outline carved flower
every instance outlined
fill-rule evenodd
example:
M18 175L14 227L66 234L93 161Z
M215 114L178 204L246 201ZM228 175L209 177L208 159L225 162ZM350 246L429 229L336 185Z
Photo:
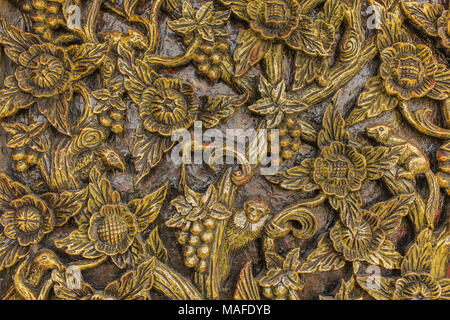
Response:
M153 82L153 86L143 91L142 102L139 106L139 115L143 122L144 128L150 132L156 132L164 136L169 136L176 130L190 127L196 118L196 114L199 107L195 99L195 95L193 89L189 84L183 83L180 79L174 78L156 78Z
M19 198L11 201L10 205L13 210L4 213L2 217L1 222L4 227L4 233L6 237L17 241L22 246L27 246L34 243L38 243L42 239L44 235L49 233L53 230L55 221L54 215L52 210L48 208L44 201L37 196L31 194L27 194Z
M298 113L307 108L307 106L299 101L287 98L285 88L285 82L283 80L272 86L262 75L260 78L259 89L263 98L256 101L256 103L248 107L248 109L258 114L265 116L267 120L267 129L278 127L286 114L291 114Z
M333 42L335 30L333 26L320 19L320 22L314 23L312 19L304 14L300 13L300 6L298 1L294 0L255 0L249 1L223 0L225 4L230 5L232 12L242 19L248 22L250 27L249 29L241 31L238 37L236 49L234 53L234 58L236 62L236 77L244 74L247 70L261 59L265 54L271 50L273 44L278 43L282 43L292 49L302 51L310 55L319 56L327 56Z
M398 300L431 300L438 299L441 294L441 288L438 282L432 276L428 274L424 274L410 273L398 279L395 283L395 289L393 295L393 299Z
M109 49L108 44L100 44L86 43L65 48L49 43L43 43L36 35L24 32L8 24L0 18L0 42L4 47L6 55L18 66L14 74L6 78L4 83L6 88L0 91L1 103L0 118L10 116L20 109L27 108L36 103L39 111L60 133L70 134L68 119L69 105L73 95L73 82L77 81L93 71L101 62Z
M15 73L18 85L22 90L38 98L49 98L58 96L58 100L64 98L70 101L72 93L70 85L71 79L72 65L66 54L64 49L56 46L49 43L32 45L27 51L21 53L18 60L20 64ZM39 99L38 105L46 102ZM64 92L65 96L59 96Z
M185 196L179 196L170 202L176 209L177 213L165 223L166 225L172 227L179 227L184 225L189 222L194 222L203 219L208 216L212 217L218 220L222 220L232 215L231 212L225 206L218 202L218 195L215 187L211 184L204 194L198 193L191 189L186 184L185 189Z
M450 48L450 10L445 10L442 14L437 21L437 33L441 40L442 45L447 48Z
M33 193L30 189L18 182L14 181L4 174L0 172L0 211L1 215L0 222L3 227L3 231L0 235L0 247L5 249L0 252L0 270L13 265L28 253L31 245L39 242L48 234L53 231L55 227L64 225L69 219L80 211L86 197L86 190L74 192L65 191L62 193L53 193L51 192L38 195Z
M385 239L385 233L380 227L380 218L376 215L367 210L363 210L363 217L358 225L355 233L338 222L334 225L330 232L330 237L337 252L342 253L347 261L367 261L370 255L379 250Z
M250 18L250 27L264 38L269 39L284 39L288 38L293 30L297 27L299 20L304 18L304 16L299 17L299 4L294 0L256 0L254 1L250 1L247 6L247 13Z
M437 70L437 64L430 49L426 46L420 44L416 46L409 43L395 43L394 45L383 50L381 54L382 63L380 67L380 75L384 81L385 88L388 93L396 96L402 100L408 100L411 98L417 98L425 96L435 85L434 77Z
M329 146L325 147L321 150L319 158L315 158L313 176L314 180L327 195L334 195L340 198L344 198L350 191L358 191L362 183L366 176L366 161L364 156L357 151L355 147L338 142L334 142Z
M97 251L104 253L108 255L113 255L125 252L131 245L137 232L138 228L135 216L129 211L128 207L119 203L107 204L101 206L99 210L94 212L90 220L88 232L90 240L94 242L94 246Z
M157 217L167 189L167 184L143 198L130 201L127 205L122 203L118 192L112 189L109 181L101 176L97 168L93 167L90 174L89 194L85 211L78 218L79 227L64 239L55 240L55 245L66 250L70 254L79 254L88 259L94 259L103 256L109 257L117 267L123 268L128 264L138 261L139 257L130 253L135 250L143 252L145 248L135 239L138 232L145 231L149 224Z

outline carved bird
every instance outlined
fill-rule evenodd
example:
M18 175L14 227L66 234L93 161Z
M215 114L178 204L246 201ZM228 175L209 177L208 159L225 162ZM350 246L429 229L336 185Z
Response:
M14 284L8 289L6 295L1 299L6 300L42 300L46 298L51 287L52 283L50 277L45 277L48 270L58 269L60 272L64 268L55 253L46 250L42 251L33 258L30 257L22 262L17 269L13 277Z

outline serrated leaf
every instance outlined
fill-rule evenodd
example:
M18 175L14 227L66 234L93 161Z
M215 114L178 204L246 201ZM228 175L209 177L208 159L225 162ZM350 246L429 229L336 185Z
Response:
M105 57L109 50L109 44L107 42L100 44L88 43L84 43L81 45L72 46L68 48L68 51L74 66L73 72L72 74L73 80L77 80L88 75L94 71L98 67Z
M327 235L319 241L317 248L312 251L308 256L305 261L301 266L299 270L300 273L312 273L320 271L321 272L337 270L342 269L345 265L345 261L341 255L335 251Z
M199 115L199 121L202 121L205 128L211 128L217 125L220 121L225 119L229 117L240 107L247 101L248 97L247 95L231 96L224 96L220 95L213 98L207 97L207 100L203 108Z
M132 148L132 154L134 158L135 170L140 173L136 176L135 186L150 172L150 170L154 167L161 161L163 154L171 149L175 143L175 141L171 141L171 139L166 137L162 137L156 134L147 135L143 134L137 134L137 140L134 144Z
M271 47L271 42L260 39L251 29L245 29L240 31L237 41L237 46L234 52L235 70L235 76L237 77L241 76L247 72L250 68L262 59Z
M167 263L168 259L167 251L159 236L158 231L158 227L155 227L150 233L148 238L146 242L147 249L150 254L154 256L160 261L164 262L162 263Z
M67 222L69 218L77 214L82 208L84 206L87 195L88 194L87 189L83 189L83 190L71 192L69 191L65 191L59 194L55 193L48 193L41 195L41 198L45 200L49 206L53 210L55 217L55 226L62 226Z
M439 4L434 4L414 2L408 2L402 1L401 6L403 10L406 14L409 19L418 27L429 35L436 37L437 35L437 20L442 14L444 10L443 6Z
M389 95L385 92L381 77L377 76L369 79L366 83L364 89L358 97L357 105L351 112L346 121L346 125L351 125L377 116L383 112L391 110L398 105L398 99L394 96Z
M4 47L5 52L8 57L17 64L19 64L18 60L20 53L27 51L30 46L41 43L39 39L36 35L30 33L24 32L14 26L10 25L2 18L0 18L0 42Z
M11 267L21 259L27 255L29 251L29 247L24 247L19 245L17 241L7 238L0 234L0 270Z
M144 231L148 226L151 223L156 219L166 195L168 184L167 182L161 187L143 198L131 200L128 204L129 208L136 216L140 232Z
M399 158L403 151L403 148L399 147L394 147L390 148L384 147L375 147L367 146L363 148L362 152L366 159L367 179L371 180L375 180L379 179L383 176L385 172L389 170L397 164Z
M145 299L148 291L150 290L153 284L153 272L155 265L155 258L153 257L143 262L134 271L130 271L121 276L120 280L117 280L107 285L104 291L106 295L107 294L122 300Z
M312 159L306 159L302 161L301 165L289 169L285 172L279 172L273 175L265 176L266 179L273 183L278 184L284 189L295 190L301 190L305 192L310 192L315 190L320 187L314 182L312 175L313 163Z
M335 141L346 143L349 141L349 133L345 129L345 123L337 108L335 99L327 108L323 117L322 124L322 129L319 133L317 140L318 146L321 147L328 145Z
M393 232L399 228L401 222L401 218L407 215L409 210L409 206L414 199L414 194L408 194L406 195L400 195L388 201L377 203L368 209L375 214L380 218L380 227L385 233L389 233Z

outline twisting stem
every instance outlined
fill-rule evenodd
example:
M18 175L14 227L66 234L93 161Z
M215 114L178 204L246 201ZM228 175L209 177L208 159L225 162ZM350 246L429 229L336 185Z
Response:
M90 111L89 98L90 90L83 84L79 82L78 82L74 84L74 90L81 94L82 97L84 101L84 109L82 114L75 124L71 128L76 132L78 128L80 128L84 121L89 117L91 112Z
M149 54L145 55L144 58L145 61L150 64L159 65L166 67L177 67L185 64L190 62L192 58L193 54L199 47L202 42L200 38L195 38L194 40L183 54L175 57L165 57L157 55Z
M149 48L147 52L152 53L156 52L156 50L159 44L158 18L160 9L162 4L164 0L155 0L153 3L150 13L150 18L149 16L150 24L150 29L148 34L149 42Z
M109 256L105 255L101 257L93 260L83 260L79 262L76 262L70 265L77 266L80 271L90 269L96 267L105 261L108 257Z
M282 78L282 55L283 43L274 43L268 53L266 54L265 59L266 76L269 81L273 84L279 82Z
M84 32L87 39L92 42L97 43L98 43L98 40L95 33L96 20L98 15L100 11L100 8L102 4L105 0L93 0L88 12L87 17L86 23L84 27Z

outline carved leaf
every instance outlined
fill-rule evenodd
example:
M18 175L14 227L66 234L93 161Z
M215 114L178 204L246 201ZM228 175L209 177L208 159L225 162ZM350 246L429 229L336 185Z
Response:
M167 263L168 259L167 251L159 236L158 231L158 227L155 227L150 233L148 238L146 241L146 245L148 249L147 249L149 253L157 258L158 260L164 262L162 263Z
M234 112L246 102L248 97L247 95L241 95L239 96L217 96L213 98L205 97L206 101L202 110L199 115L199 121L202 121L205 128L211 128L217 125L221 121L229 117L234 114Z
M234 52L235 69L235 76L237 77L241 76L247 72L251 67L261 60L271 47L271 43L258 38L258 36L251 30L247 29L240 32L237 40L237 46Z
M379 179L383 176L385 172L389 170L396 165L400 156L403 151L403 147L394 147L390 148L384 147L375 147L367 146L362 149L363 156L364 154L366 161L367 179L371 180L375 180Z
M346 121L346 125L351 125L377 116L383 112L388 111L394 108L398 105L398 99L394 96L389 95L385 92L383 83L379 75L371 78L366 82L365 87L358 98L357 107L352 110Z
M10 267L18 261L27 255L29 251L29 247L23 247L19 245L17 241L7 238L0 234L0 270Z
M318 244L317 248L312 251L308 256L305 262L301 266L298 273L311 273L319 271L322 272L335 270L339 270L345 266L345 261L341 255L335 251L327 235L322 237Z
M401 222L401 218L407 215L409 210L409 205L414 199L414 194L408 194L406 195L400 195L388 201L384 202L380 202L370 207L370 211L376 214L380 219L380 228L386 233L390 233L395 231L399 227Z
M323 117L322 129L319 133L317 140L318 146L322 147L329 144L334 141L339 141L345 143L349 142L349 133L345 129L345 124L344 120L340 114L334 102L327 107L327 108Z
M312 175L313 165L314 163L312 159L306 159L302 161L301 165L289 169L285 172L279 172L273 175L265 176L266 179L273 183L278 184L283 188L291 190L301 190L305 192L310 192L315 190L320 187L314 182Z
M18 58L21 53L28 50L30 46L41 43L39 39L36 35L30 33L24 32L20 30L14 26L7 24L3 18L0 18L0 42L5 48L5 52L8 57L18 65Z
M234 300L260 300L259 289L256 281L254 280L252 272L252 260L248 261L242 270L241 270L239 279L237 283L236 288L234 295Z
M88 193L86 188L82 190L73 192L65 191L59 194L53 193L47 193L40 196L44 199L53 211L55 215L55 225L58 226L64 225L68 220L71 217L77 214L82 208L85 202Z
M104 291L106 295L110 295L119 299L127 300L138 299L145 299L148 291L150 290L153 284L153 272L155 265L155 258L153 257L143 262L137 267L135 271L130 271L124 274L120 279L108 284Z
M79 46L72 46L67 49L73 63L74 67L72 76L73 80L77 80L88 75L94 71L98 66L102 62L109 50L109 46L106 42L101 44L85 43Z
M135 168L138 173L135 183L136 186L150 171L154 167L161 161L163 154L171 149L175 143L175 141L171 141L170 138L164 137L154 134L149 135L141 134L137 134L136 136L138 139L133 146L132 151L133 156L135 159Z
M418 2L406 2L402 1L401 6L403 10L407 15L410 20L418 27L429 35L436 37L437 35L437 26L436 24L438 19L441 15L444 10L443 6L439 4L431 4L427 3L421 4Z

